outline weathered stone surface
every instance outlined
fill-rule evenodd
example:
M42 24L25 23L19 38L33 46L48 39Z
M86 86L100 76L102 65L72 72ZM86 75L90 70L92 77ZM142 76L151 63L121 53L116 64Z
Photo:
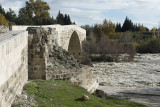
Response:
M29 79L48 79L46 80L53 79L68 79L75 75L77 71L81 68L80 63L74 57L74 56L61 47L58 46L57 41L54 41L55 39L54 35L55 29L48 28L44 28L38 27L40 28L36 28L30 27L32 28L28 28L29 36Z
M1 33L5 33L9 32L9 28L5 26L1 25L0 26L0 35Z
M27 32L20 32L17 35L9 39L7 37L6 40L1 42L0 47L0 107L10 107L10 106L14 99L16 95L21 93L23 86L27 81L28 79L28 44L27 46L28 37ZM23 38L23 42L19 41Z
M11 106L12 107L33 107L37 106L36 100L35 99L35 95L28 95L26 91L24 89L22 93L22 94L16 96L14 101Z
M99 85L99 82L98 77L94 77L89 66L83 66L81 70L79 71L78 72L74 77L73 75L71 79L70 80L72 84L73 82L73 84L81 86L87 90L88 92L93 93L95 92Z

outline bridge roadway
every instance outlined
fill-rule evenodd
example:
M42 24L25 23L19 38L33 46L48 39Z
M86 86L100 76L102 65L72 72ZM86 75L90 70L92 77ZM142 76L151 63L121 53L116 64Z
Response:
M22 32L22 30L20 31L13 31L3 34L5 33L0 34L0 42L11 39L11 38L15 36L21 32Z

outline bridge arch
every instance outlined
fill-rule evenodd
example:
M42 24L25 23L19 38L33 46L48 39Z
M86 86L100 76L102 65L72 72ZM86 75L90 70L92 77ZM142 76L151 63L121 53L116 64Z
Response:
M72 31L74 32L72 33L70 38L69 41L68 50L72 55L73 53L73 55L75 58L80 60L81 52L82 54L82 49L81 42L78 35L76 31Z

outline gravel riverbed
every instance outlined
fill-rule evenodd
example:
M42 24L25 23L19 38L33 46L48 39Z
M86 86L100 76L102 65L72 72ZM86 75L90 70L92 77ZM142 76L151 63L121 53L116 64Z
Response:
M142 103L150 107L160 107L160 54L136 54L135 59L134 57L134 62L108 62L94 63L92 69L92 71L96 77L99 77L100 86L97 88L104 91L109 95L115 96L120 98L129 99L136 102ZM124 56L122 55L122 57L126 57Z

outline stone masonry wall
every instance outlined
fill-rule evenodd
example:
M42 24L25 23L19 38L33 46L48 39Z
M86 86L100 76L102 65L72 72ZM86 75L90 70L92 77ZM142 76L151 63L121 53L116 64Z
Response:
M29 49L29 79L46 79L47 60L49 56L48 52L49 44L51 44L53 43L49 41L54 41L53 36L51 36L52 32L50 31L53 29L45 28L35 28L37 27L33 28L32 27L27 29L29 33L29 45L28 43Z
M0 38L3 36L6 37L3 41L0 42L0 107L10 107L12 102L13 102L14 98L17 94L20 94L25 83L27 82L28 78L28 33L25 31L21 31L17 32L11 32L6 34L6 33L2 35L1 33ZM7 37L8 35L9 37L8 39Z
M55 38L57 38L55 34L57 34L55 30L56 29L51 28L31 27L27 29L29 33L29 79L44 79L48 80L55 79L68 79L71 77L81 68L79 63L71 54L61 47L58 46L57 41Z

